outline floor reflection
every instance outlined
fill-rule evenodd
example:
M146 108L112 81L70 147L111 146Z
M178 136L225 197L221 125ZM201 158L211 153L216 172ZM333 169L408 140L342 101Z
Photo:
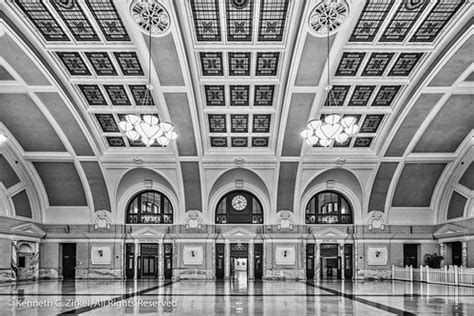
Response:
M432 284L384 281L380 282L325 281L321 282L287 281L260 281L248 280L245 272L237 273L228 281L210 281L184 280L177 282L150 280L126 281L42 281L34 283L1 284L0 289L0 315L52 315L66 312L75 314L106 315L143 314L168 314L200 316L205 315L297 315L301 314L322 315L376 315L395 314L414 315L418 314L431 315L437 314L474 315L474 288L452 287ZM36 306L32 303L47 302L54 302L48 306ZM70 306L71 302L81 303L76 306Z

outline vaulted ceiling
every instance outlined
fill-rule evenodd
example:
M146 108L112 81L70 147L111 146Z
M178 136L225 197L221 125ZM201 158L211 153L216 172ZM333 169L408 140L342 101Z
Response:
M337 1L331 13L332 25L329 36L323 25L328 1L278 0L158 0L150 12L140 1L84 0L46 1L8 0L1 3L0 72L0 132L11 140L10 148L2 147L0 168L3 172L4 194L12 198L23 192L19 187L8 192L9 185L29 182L47 193L37 193L43 211L74 207L115 209L118 203L115 195L120 176L114 170L142 166L164 170L186 209L206 209L211 185L208 169L242 167L270 169L272 174L261 176L270 188L272 209L296 209L303 188L321 170L338 167L354 170L363 186L363 209L398 210L402 220L410 207L432 214L436 204L448 206L460 199L452 191L466 199L464 206L472 199L472 186L459 179L473 178L472 158L474 69L473 2L466 0L391 0ZM309 119L322 117L335 111L327 99L328 74L331 79L339 113L357 117L361 128L358 135L332 147L306 146L299 134ZM124 116L131 113L143 115L151 113L173 122L179 134L178 140L167 147L146 147L139 141L129 141L117 124ZM147 19L152 13L159 21L150 41ZM149 80L152 86L152 104L144 104L144 93ZM21 168L10 164L20 159Z

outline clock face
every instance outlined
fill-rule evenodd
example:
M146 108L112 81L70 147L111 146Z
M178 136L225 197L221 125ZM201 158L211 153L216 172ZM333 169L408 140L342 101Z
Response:
M244 196L240 195L236 195L232 200L232 202L231 203L233 208L237 211L241 211L245 209L247 205L247 200Z

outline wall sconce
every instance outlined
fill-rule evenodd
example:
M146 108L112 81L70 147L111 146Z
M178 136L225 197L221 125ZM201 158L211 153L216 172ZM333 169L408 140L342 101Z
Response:
M283 257L287 257L288 251L286 250L284 250L283 255Z
M378 250L375 252L375 256L378 258L380 256L381 252L382 251Z
M102 257L103 257L103 249L99 249L98 252L99 256Z
M195 251L193 250L191 250L191 256L194 257L195 257Z

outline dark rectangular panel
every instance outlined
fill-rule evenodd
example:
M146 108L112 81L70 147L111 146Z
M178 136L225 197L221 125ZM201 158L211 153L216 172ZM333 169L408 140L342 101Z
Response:
M193 15L194 25L196 36L197 41L201 42L208 41L212 42L221 41L220 19L219 10L219 0L191 0L190 2Z
M274 85L256 85L254 94L255 94L254 102L254 106L272 106L273 104L274 95L275 87Z
M334 85L328 94L326 98L325 105L323 106L343 106L348 93L351 86L347 85Z
M90 63L98 76L115 76L118 74L107 52L86 52L85 54L87 57Z
M104 133L105 132L120 132L118 125L113 115L104 113L102 114L95 114L95 116L101 127Z
M454 218L463 217L464 215L464 209L467 202L467 198L461 195L455 191L453 191L449 204L447 214L447 218L448 220Z
M226 105L225 100L225 86L223 85L205 85L204 88L206 99L206 105L209 106L224 106Z
M126 147L125 141L124 141L123 137L115 136L109 136L111 137L106 137L107 143L108 143L110 147Z
M106 106L108 105L101 90L100 89L99 85L87 85L81 84L77 86L81 91L87 101L88 104L92 106Z
M271 41L282 41L285 28L285 24L286 18L288 14L288 8L289 0L261 0L260 13L260 18L258 34L258 41L264 42Z
M110 0L87 0L86 3L92 13L98 24L107 41L130 41L130 39L125 28L115 7L113 2Z
M130 99L129 98L123 85L104 85L104 87L112 103L112 105L121 106L127 106L131 105Z
M59 24L46 7L42 1L38 1L16 0L15 2L18 6L36 27L40 33L41 33L45 40L50 41L70 41L68 37L64 31Z
M249 104L249 94L250 86L246 85L230 85L230 105L233 106L248 106Z
M254 114L253 117L253 127L252 132L255 133L269 133L270 131L271 114Z
M192 119L188 97L187 93L165 93L164 96L169 113L171 122L175 125L175 128L179 136L176 142L180 156L197 156L197 148L193 122L196 122Z
M46 190L50 206L87 206L86 196L85 195L83 185L73 162L32 162L39 175Z
M85 162L85 161L80 163L86 175L92 195L94 206L94 211L101 210L106 210L111 211L109 196L107 188L103 174L101 168L97 162L91 161Z
M99 38L93 27L84 13L81 7L77 1L50 1L51 4L55 9L77 41L99 41Z
M152 93L147 87L146 85L128 85L130 91L135 102L136 106L153 106L155 105Z
M311 93L295 93L292 97L288 116L287 120L284 140L282 152L282 156L300 156L303 139L298 133L306 127L315 94Z
M360 129L360 133L376 133L383 120L385 115L383 114L367 114L362 125Z
M402 86L396 85L398 86L381 86L372 104L372 106L391 106L392 103L399 91L401 87Z
M231 132L234 133L247 133L248 131L248 125L249 115L247 114L231 114Z
M275 76L277 75L280 53L278 52L257 52L256 72L256 76Z
M246 137L231 137L231 147L248 147L248 138Z
M373 53L371 54L367 63L361 75L364 76L383 76L384 72L394 55L394 53L387 53L383 52L381 53Z
M142 76L145 74L144 73L137 55L136 52L114 52L114 55L117 61L124 76Z
M344 52L342 56L339 64L335 74L337 76L356 76L356 75L361 64L366 54L367 53L359 52Z
M432 42L438 35L442 30L445 25L449 22L454 15L461 7L466 1L464 0L438 0L436 4L422 23L416 31L410 40L410 42Z
M210 133L225 133L227 132L226 121L226 115L224 114L210 114L208 115L209 123L209 129Z
M252 41L252 34L253 16L254 0L240 1L231 0L227 0L226 3L227 40L230 42L248 42Z
M13 196L12 199L15 209L15 215L17 216L21 216L29 218L32 218L32 213L30 203L26 190L24 190L19 193Z
M402 42L412 27L428 4L430 1L420 1L404 0L400 4L396 12L389 23L381 37L379 41L382 42Z
M379 210L385 213L385 204L389 188L395 171L399 163L391 162L384 162L380 164L380 165L375 178L373 184L370 197L369 204L368 212L375 210Z
M223 65L222 52L200 52L200 58L202 73L203 76L222 76L224 75L223 70Z
M91 76L91 73L81 56L78 52L56 52L56 54L69 72L71 76Z
M3 155L0 154L0 182L1 184L2 182L6 189L20 182L20 181L16 173L11 167L7 160L5 159Z
M351 98L348 104L348 106L367 106L370 98L375 88L375 86L356 86L353 93Z
M287 210L293 211L295 183L297 174L298 166L298 162L281 162L280 165L278 184L277 207L276 211Z
M363 10L359 18L352 34L349 40L351 42L369 42L373 41L380 27L384 21L392 6L395 1L394 0L386 1L372 0L367 1Z
M185 203L186 207L185 211L191 210L195 210L202 211L201 186L199 164L198 162L181 162L181 171L183 176L183 180L185 197Z
M250 76L251 60L251 52L229 52L228 54L229 72L229 76Z
M422 57L424 53L400 53L400 55L388 74L388 76L409 76L411 72Z
M407 163L404 168L401 174L396 187L392 203L392 206L397 207L429 207L432 197L433 192L440 177L445 168L446 164L444 163Z
M227 139L227 137L210 137L211 148L212 147L217 147L224 148L228 146Z
M268 147L269 143L269 137L252 137L252 147L259 148L260 146L260 148L264 147Z
M87 139L83 129L79 124L77 119L73 115L61 97L58 93L43 93L37 92L37 94L50 113L51 113L61 129L64 133L71 144L77 156L93 156L94 153L88 139Z
M374 137L357 137L354 143L353 147L356 148L367 148L371 146L372 142Z

